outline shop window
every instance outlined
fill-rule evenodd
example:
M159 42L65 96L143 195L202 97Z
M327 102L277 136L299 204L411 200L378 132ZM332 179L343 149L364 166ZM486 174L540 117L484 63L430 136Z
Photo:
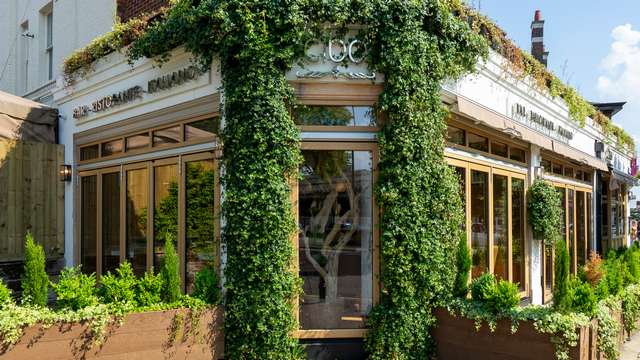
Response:
M586 182L592 182L592 173L590 172L584 172L583 175L583 180Z
M373 168L372 151L303 150L304 162L300 170L298 211L300 224L299 247L299 269L303 284L303 293L299 306L301 329L357 329L366 327L365 318L373 304Z
M164 256L164 245L166 236L171 235L175 240L174 245L177 245L178 233L179 201L178 164L167 164L169 165L155 166L153 169L154 173L153 202L154 200L153 224L154 244L153 242L154 254L154 268L160 269L162 259Z
M153 146L160 146L170 144L175 144L181 141L181 126L175 126L169 128L153 131Z
M592 206L592 194L588 192L586 195L586 200L587 210L586 214L587 234L587 253L589 257L591 253L594 249L592 248L593 240L593 230L592 211L593 213Z
M87 146L80 148L80 160L82 161L95 159L99 157L99 146L100 145L97 144L93 145Z
M146 168L126 171L126 258L131 264L135 274L142 275L147 269L147 263L146 259L147 251L147 214L148 192L148 173Z
M568 231L568 247L570 256L571 272L575 274L576 272L576 242L575 237L576 233L575 224L575 191L571 189L567 189L568 198L567 205Z
M102 232L102 273L104 274L117 268L120 261L120 173L118 172L102 174L102 216L101 220Z
M471 197L470 201L471 213L471 239L472 261L472 278L478 277L489 270L489 229L488 225L489 217L489 180L488 173L479 171L471 170Z
M586 223L587 219L585 197L585 192L581 191L576 191L576 216L577 254L577 258L578 266L582 266L586 263L587 255L587 244Z
M512 241L512 265L513 271L512 282L519 284L519 291L525 291L526 272L525 271L525 224L526 222L524 214L525 208L525 180L517 178L512 178L512 185L511 198L512 202L511 207L512 221L511 225Z
M566 218L567 211L566 206L567 202L566 201L566 190L565 188L557 187L556 190L560 193L561 197L561 210L560 233L562 238L566 240L567 237Z
M509 234L508 219L508 176L494 175L493 178L493 273L497 278L507 280L509 279L509 265L508 238Z
M455 167L455 171L457 176L458 176L459 182L459 187L460 195L463 207L463 211L466 215L466 169L462 167ZM466 221L464 221L462 225L462 229L466 228Z
M575 175L575 179L582 181L584 178L583 172L580 170L576 170Z
M145 133L146 134L141 134L128 137L125 139L126 143L126 151L130 151L140 149L148 148L150 144L150 142L149 135Z
M214 117L185 124L185 141L190 141L206 139L212 138L216 135L218 131L219 121L219 117Z
M546 172L550 173L552 170L552 166L550 161L545 159L542 159L540 162L540 166L544 168L545 172Z
M465 130L455 127L451 126L447 126L447 141L453 144L464 146L466 145L465 132Z
M101 156L103 157L118 154L123 152L123 143L122 139L118 139L112 141L106 142L101 144Z
M554 261L554 252L552 247L543 246L544 259L544 288L546 292L551 292L553 287L553 276L555 268Z
M473 149L485 152L489 152L489 142L487 138L472 133L468 133L468 146Z
M95 272L97 268L97 242L96 244L97 234L97 175L85 176L81 178L81 226L80 230L81 246L81 255L82 271L89 274Z
M574 169L569 167L565 167L564 170L564 176L573 178L574 176Z
M185 279L187 294L192 292L196 273L207 266L214 267L217 253L216 243L215 209L216 199L216 175L215 162L211 160L201 160L203 161L186 162L185 167L185 183L186 187L185 206L185 216L186 264Z
M553 163L552 166L552 173L558 175L563 175L563 170L562 165Z
M491 144L491 153L498 156L507 158L508 156L508 148L507 144L502 143L493 141Z
M518 148L511 147L510 150L510 159L514 161L519 161L517 162L525 163L527 162L526 158L526 154L525 150Z
M293 112L293 119L296 125L309 126L354 126L373 127L377 126L377 120L375 110L372 106L318 106L314 105L312 106L300 105Z

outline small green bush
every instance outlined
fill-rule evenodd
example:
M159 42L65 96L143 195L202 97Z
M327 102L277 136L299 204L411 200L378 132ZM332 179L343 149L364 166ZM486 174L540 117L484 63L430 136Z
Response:
M179 270L179 260L173 242L173 235L167 232L165 236L165 252L160 275L162 279L162 300L168 303L172 303L178 300L181 297Z
M640 283L640 252L636 246L632 246L632 247L628 249L624 256L624 259L627 266L628 273L630 277L628 283Z
M129 262L125 261L118 266L115 275L109 272L101 278L101 286L100 291L103 302L108 303L135 304L135 297L137 280L134 274L131 266Z
M146 272L143 277L139 278L136 285L136 299L138 306L151 306L159 303L162 301L161 297L163 284L163 280L161 276Z
M571 309L570 299L568 298L570 269L570 259L566 244L564 240L556 241L555 268L555 284L553 292L554 306L559 312L569 312Z
M598 299L597 298L593 288L589 284L582 281L577 278L572 277L569 282L567 298L567 308L569 311L582 313L590 317L594 317L597 306Z
M471 265L471 254L467 242L466 233L463 233L458 243L456 265L457 270L453 293L454 297L465 298L469 292L468 286L468 278Z
M11 294L11 289L7 288L3 281L0 278L0 306L8 302L12 301Z
M536 180L528 191L529 197L527 204L529 223L531 224L535 237L543 240L547 246L553 246L559 237L560 233L562 211L561 206L561 197L552 184L543 180Z
M218 284L218 279L216 271L213 267L206 267L195 273L193 297L198 298L209 304L218 304L220 297L220 290Z
M495 290L496 284L496 280L494 274L484 273L479 277L473 280L471 284L471 292L473 301L481 303L485 303L492 297Z
M31 233L27 233L25 245L25 253L24 276L22 280L22 302L29 305L44 306L47 304L49 279L45 269L45 255L43 247L35 242Z
M96 293L96 279L95 274L88 275L81 272L80 267L69 267L62 270L59 280L57 284L52 283L52 287L57 296L57 303L60 307L75 310L98 304L98 299Z
M491 295L486 304L487 309L496 314L504 313L515 308L519 304L520 300L518 292L518 286L505 280L500 280L496 285Z
M608 295L616 295L620 294L623 290L625 285L625 273L627 270L625 265L621 259L616 256L615 252L611 251L608 255L606 260L604 263L604 276L602 282L604 282L606 286Z

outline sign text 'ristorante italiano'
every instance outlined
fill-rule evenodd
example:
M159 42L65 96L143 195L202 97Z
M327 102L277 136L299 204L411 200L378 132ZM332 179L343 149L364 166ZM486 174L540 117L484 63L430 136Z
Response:
M142 86L137 85L121 91L105 96L94 101L89 105L82 105L78 106L73 109L73 117L77 119L87 116L91 113L95 113L102 112L117 106L133 102L144 97L144 93L153 94L179 86L185 83L196 79L204 73L196 66L191 66L186 68L178 70L166 75L155 78L147 82L147 90L145 91Z

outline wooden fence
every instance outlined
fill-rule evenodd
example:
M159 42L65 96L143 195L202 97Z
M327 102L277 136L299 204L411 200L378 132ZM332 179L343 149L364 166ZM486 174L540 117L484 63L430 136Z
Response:
M64 183L59 180L58 173L59 165L63 164L64 156L64 150L63 145L38 143L28 143L11 140L0 140L0 262L22 260L24 248L24 236L28 230L32 233L36 241L44 246L47 257L52 258L61 257L64 253Z

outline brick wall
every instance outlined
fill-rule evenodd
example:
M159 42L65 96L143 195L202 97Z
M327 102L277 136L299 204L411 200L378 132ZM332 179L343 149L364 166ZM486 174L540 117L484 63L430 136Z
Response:
M141 14L148 13L155 11L164 6L168 5L169 0L117 0L117 12L122 22L126 22L128 20L140 16Z

